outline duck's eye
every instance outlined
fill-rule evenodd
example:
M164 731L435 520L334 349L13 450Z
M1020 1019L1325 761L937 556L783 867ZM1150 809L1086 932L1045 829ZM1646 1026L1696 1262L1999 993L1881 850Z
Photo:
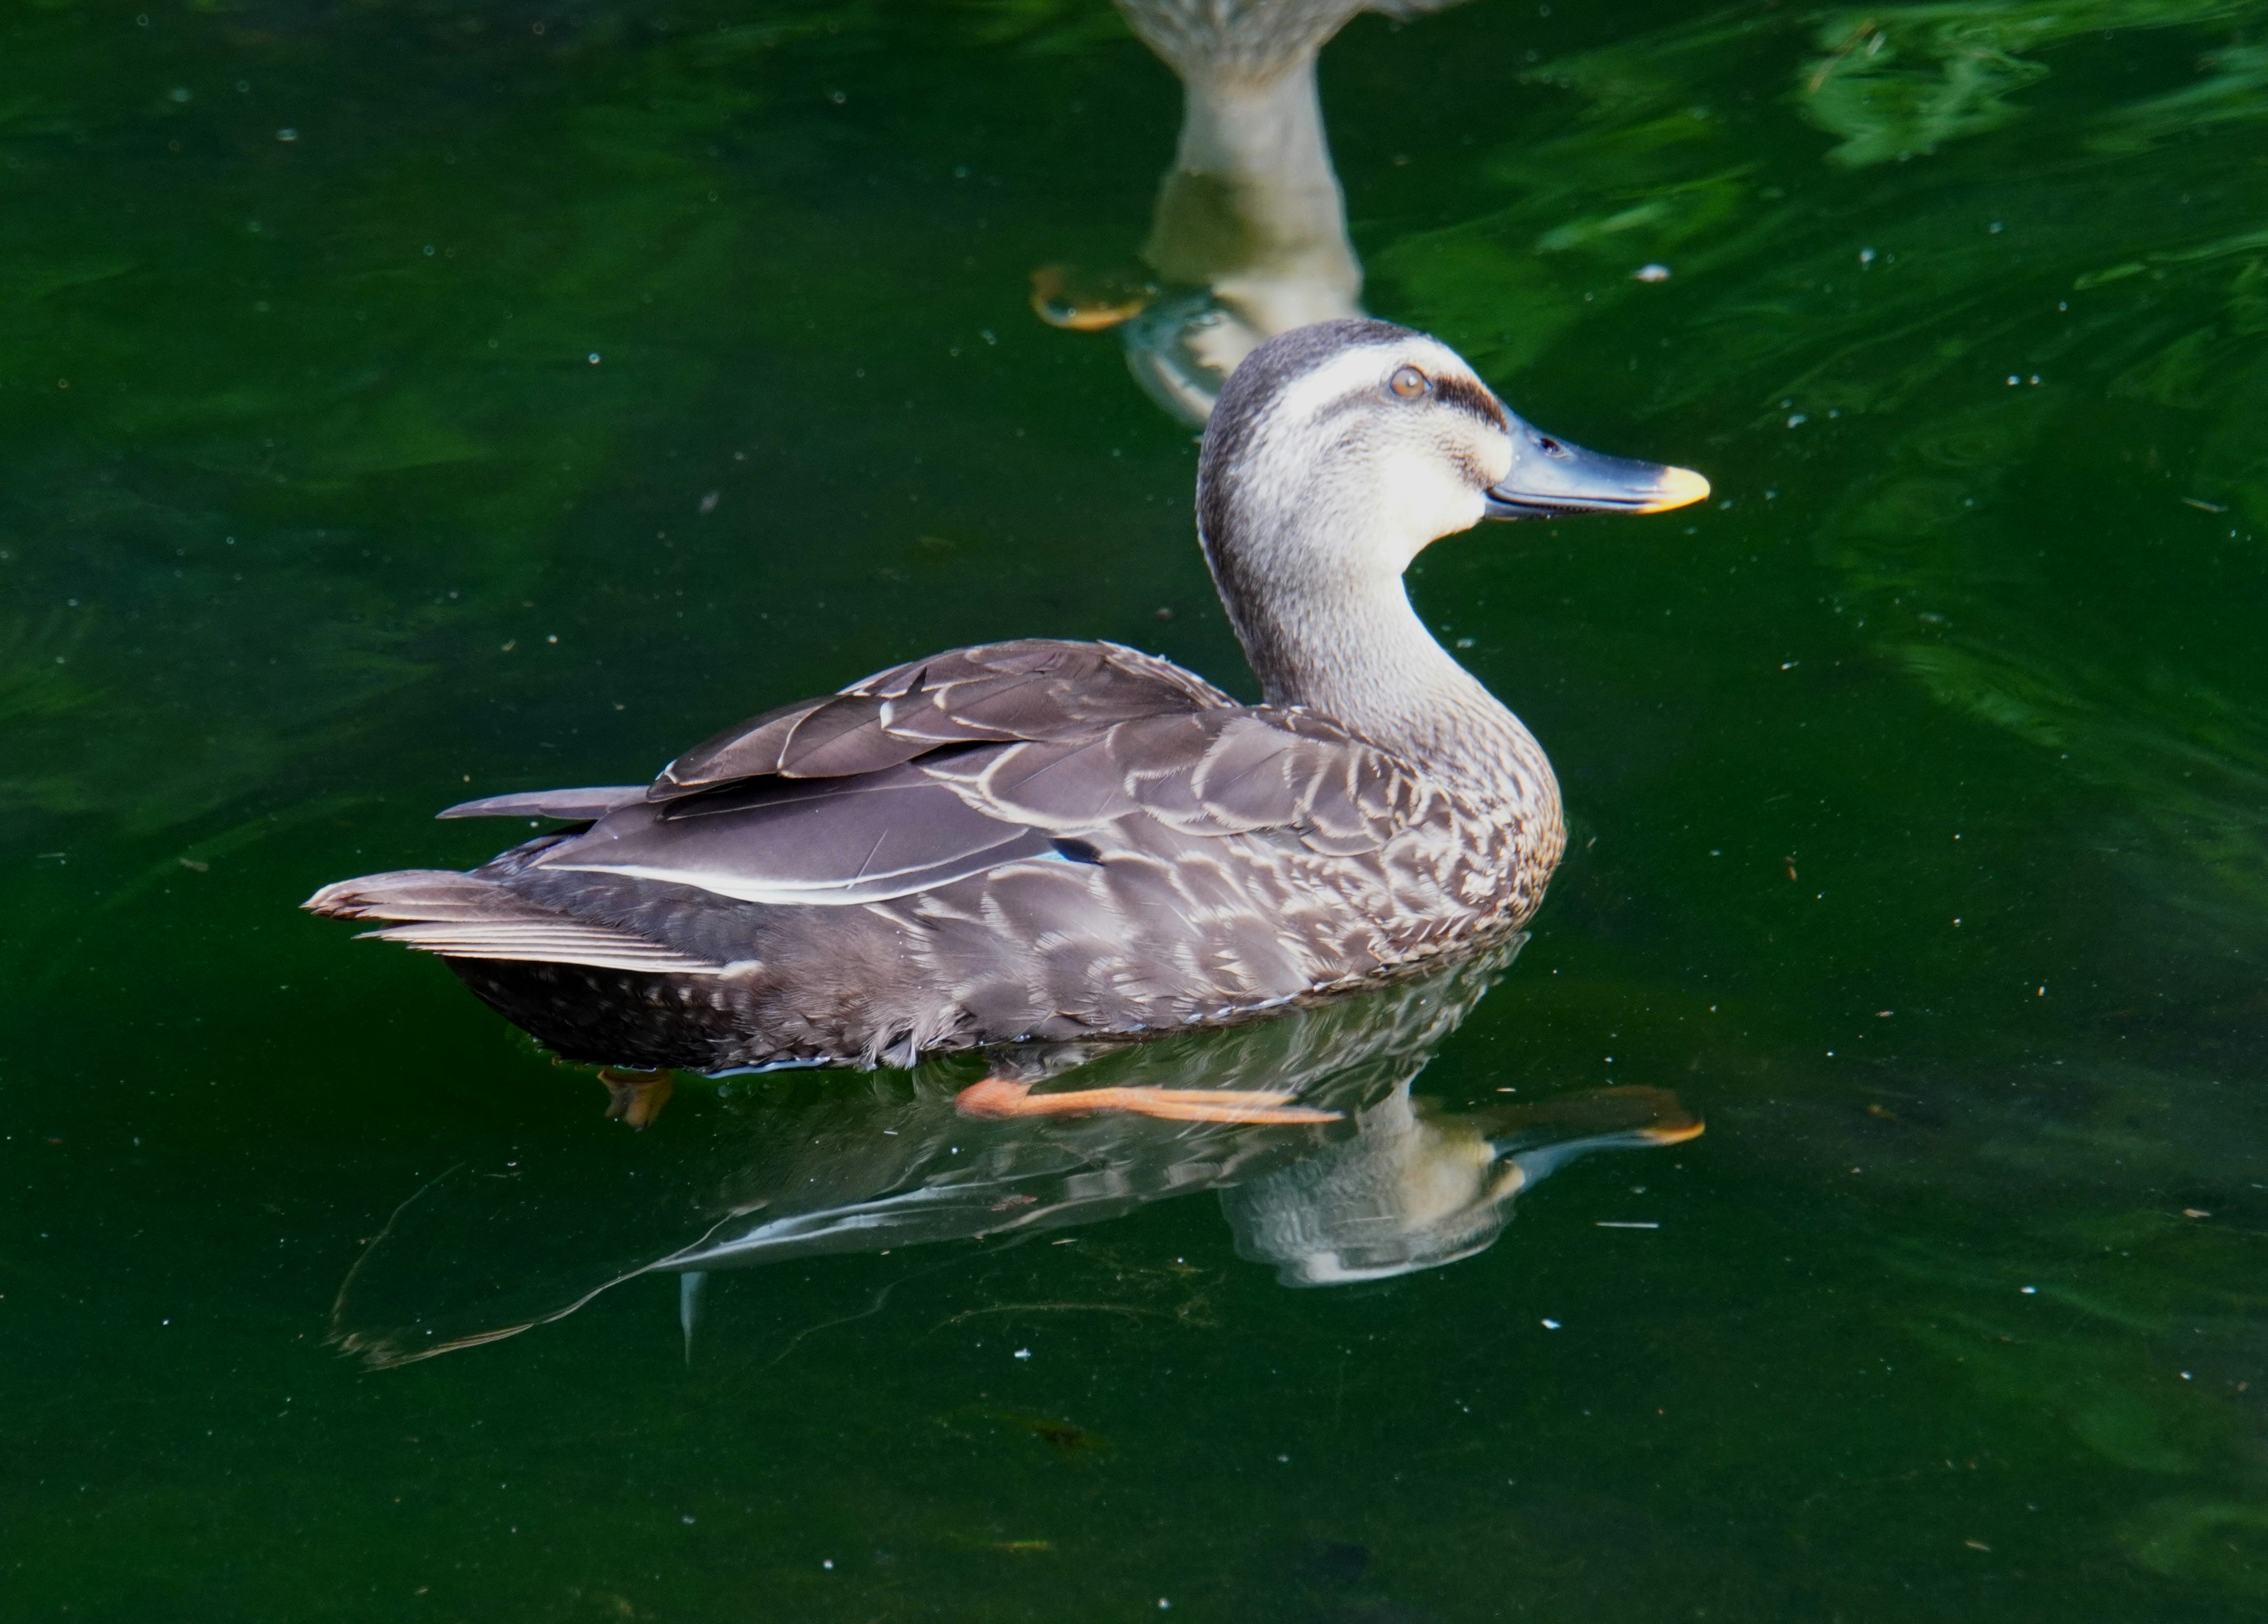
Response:
M1548 436L1538 436L1535 442L1547 457L1564 459L1569 456L1569 451L1564 444Z
M1429 380L1422 371L1414 366L1404 365L1396 369L1389 379L1389 387L1395 395L1405 400L1415 399L1425 393L1430 386Z

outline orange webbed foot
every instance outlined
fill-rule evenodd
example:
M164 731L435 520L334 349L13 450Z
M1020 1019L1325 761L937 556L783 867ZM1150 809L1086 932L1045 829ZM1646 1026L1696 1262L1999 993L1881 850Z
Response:
M1034 1094L1029 1084L990 1077L961 1091L955 1104L962 1115L990 1120L1111 1112L1141 1114L1165 1120L1230 1123L1314 1124L1340 1120L1341 1113L1290 1105L1293 1093L1271 1091L1184 1090L1148 1087L1115 1087Z

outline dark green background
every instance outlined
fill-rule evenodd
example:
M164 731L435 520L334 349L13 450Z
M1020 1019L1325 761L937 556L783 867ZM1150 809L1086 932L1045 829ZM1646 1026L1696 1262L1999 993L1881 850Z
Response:
M1436 548L1413 578L1420 606L1546 743L1576 834L1530 948L1419 1083L1447 1107L1628 1081L1674 1087L1711 1128L1685 1147L1569 1168L1476 1260L1369 1288L1294 1293L1234 1255L1211 1197L1156 1203L1067 1247L967 1246L719 1276L688 1368L669 1280L641 1279L515 1341L373 1373L324 1345L339 1282L398 1203L452 1167L490 1194L430 1209L437 1303L602 1268L590 1237L659 1233L746 1128L744 1099L689 1086L643 1136L605 1121L589 1075L548 1065L431 963L293 911L318 883L375 868L480 860L497 831L426 819L470 793L636 779L727 721L936 647L1026 633L1124 639L1249 688L1190 539L1191 441L1134 389L1114 341L1045 328L1025 305L1035 264L1130 265L1178 121L1178 88L1099 0L649 5L30 3L0 24L0 1078L1 1612L23 1618L769 1620L2243 1620L2268 1603L2268 1167L2261 1090L2268 1006L2268 10L2257 0L1980 0L1862 10L1481 1L1405 27L1364 17L1325 55L1323 97L1373 311L1439 332L1550 430L1705 470L1719 500L1649 523L1501 527ZM505 1222L522 1172L581 1201L554 1246ZM1087 1448L1050 1447L1028 1418L1081 1428Z

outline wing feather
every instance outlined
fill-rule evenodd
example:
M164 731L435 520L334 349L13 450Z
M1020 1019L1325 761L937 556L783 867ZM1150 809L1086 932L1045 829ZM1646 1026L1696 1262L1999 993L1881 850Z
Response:
M887 768L940 746L981 743L1087 739L1111 724L1148 716L1233 706L1228 695L1167 661L1110 643L1024 640L961 649L875 673L835 695L781 707L716 735L669 764L647 792L650 799L668 801L740 779L779 774L806 777L846 776Z
M1422 780L1406 765L1322 717L1299 709L1245 707L1171 663L1113 644L1031 640L965 648L873 674L837 694L778 708L686 752L645 790L563 791L467 804L456 815L532 812L597 819L593 827L525 856L524 869L614 875L692 887L738 901L781 905L861 905L909 896L1024 861L1057 856L1056 838L1073 835L1105 854L1131 855L1157 841L1274 833L1335 856L1380 850L1418 806ZM422 915L417 946L462 952L473 936L423 930L451 919Z
M394 925L361 933L362 937L395 942L444 957L573 964L637 972L714 975L726 968L715 961L696 958L626 931L563 918L512 925L486 922L416 922Z
M1291 831L1316 851L1344 856L1380 849L1418 807L1410 788L1418 779L1407 765L1335 725L1300 713L1246 709L1218 709L1120 723L1091 741L1070 745L1035 742L914 766L995 817L1086 837L1119 819L1142 812L1187 835L1218 836L1275 829Z
M598 819L616 807L639 800L647 793L644 784L526 792L486 797L453 805L435 815L443 819L494 817L541 817L578 821Z
M1049 833L991 815L916 768L902 765L851 778L759 781L693 803L689 816L646 803L622 808L585 834L541 853L531 866L556 871L617 874L691 886L738 900L777 904L856 904L903 897L1022 858L1054 855Z

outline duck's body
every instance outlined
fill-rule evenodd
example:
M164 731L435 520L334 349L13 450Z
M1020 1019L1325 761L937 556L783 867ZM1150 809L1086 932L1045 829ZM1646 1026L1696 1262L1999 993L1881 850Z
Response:
M1265 345L1235 374L1205 437L1198 524L1223 599L1265 693L1248 706L1171 663L1108 643L1026 641L972 647L892 668L829 697L775 710L681 757L650 786L497 797L444 815L556 816L581 825L526 842L469 873L415 870L339 883L309 901L320 914L398 922L374 934L445 955L477 994L571 1059L705 1070L795 1062L903 1065L940 1050L1183 1029L1376 978L1515 930L1535 912L1565 841L1557 783L1533 736L1428 636L1403 592L1401 570L1425 543L1493 511L1646 511L1706 491L1697 475L1575 453L1520 423L1438 342L1379 322L1340 321L1300 330ZM1613 489L1583 492L1571 468Z
M1562 841L1557 790L1533 741L1493 795L1446 783L1300 707L1241 706L1185 670L1113 644L1028 641L961 650L896 668L703 746L648 788L477 802L470 811L587 816L619 797L590 827L531 840L473 872L415 871L343 883L315 900L320 912L409 921L378 934L445 954L481 996L571 1059L704 1069L797 1061L909 1064L920 1054L1005 1042L1178 1029L1364 980L1517 925L1533 913Z

